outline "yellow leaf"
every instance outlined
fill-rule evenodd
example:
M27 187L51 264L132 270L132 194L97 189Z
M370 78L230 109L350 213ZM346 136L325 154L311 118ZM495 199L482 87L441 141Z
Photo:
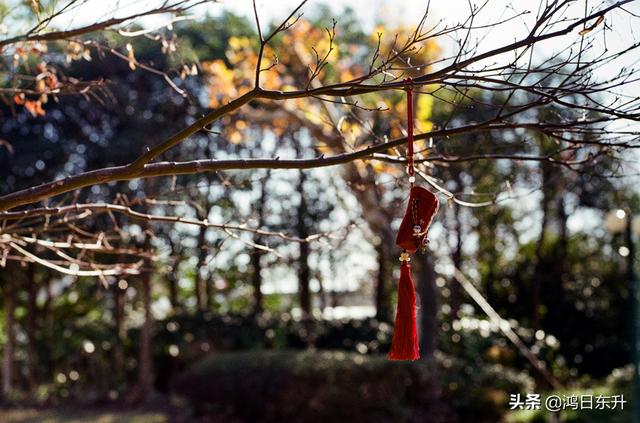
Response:
M320 142L316 144L316 149L319 153L324 154L331 153L332 151L331 147L326 143L324 142Z
M418 95L417 105L416 116L419 122L425 122L429 120L432 115L433 101L433 97L429 95Z
M390 165L387 163L380 161L372 161L370 164L372 170L376 172L377 173L387 173L393 175L395 175L399 173L399 168L396 166Z

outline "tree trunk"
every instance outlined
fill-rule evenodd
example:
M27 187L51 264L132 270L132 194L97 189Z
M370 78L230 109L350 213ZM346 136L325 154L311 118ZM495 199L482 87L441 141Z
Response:
M300 243L299 264L298 278L299 282L299 296L300 306L304 314L308 316L311 315L312 308L311 301L311 296L309 280L310 278L310 270L308 262L310 248L308 243Z
M151 311L151 261L147 258L145 261L145 270L142 275L141 294L143 304L144 316L144 321L141 329L140 338L140 356L138 382L139 393L141 401L147 401L153 392L153 376L152 349L152 333L153 317ZM151 246L150 235L146 234L144 250L148 252Z
M542 216L540 233L535 252L536 260L531 289L531 327L538 330L541 326L540 308L542 292L542 285L544 282L546 271L546 263L544 255L544 246L546 242L546 236L550 219L550 205L553 194L550 185L551 174L552 170L548 164L541 163L542 183L542 195L541 206Z
M318 286L318 290L317 297L319 301L319 309L322 315L324 312L327 306L327 297L322 276L319 271L317 275Z
M206 288L204 285L204 279L202 273L207 256L206 241L206 233L207 229L205 226L201 226L198 233L197 242L198 258L195 273L195 291L197 310L200 311L204 311L206 306L205 296L206 292Z
M486 276L485 291L486 300L491 304L493 304L497 301L496 284L496 269L498 264L499 254L496 245L498 237L497 233L498 229L498 214L492 213L486 217L484 224L484 228L486 240L485 247L485 254L488 271Z
M559 240L556 258L559 266L558 270L558 274L563 274L566 270L566 261L568 250L568 229L567 224L568 216L565 207L565 199L563 195L558 195L557 202L557 211L559 227Z
M439 303L438 298L438 290L436 284L436 274L434 270L433 258L429 253L413 255L417 265L415 272L418 275L417 280L417 291L419 300L420 344L421 357L426 360L433 358L437 345L437 338L438 328L437 315Z
M4 347L4 353L2 363L2 392L6 403L13 388L14 360L15 336L15 315L16 300L14 286L10 278L4 279L5 311L5 333L6 341Z
M169 300L172 307L174 311L180 307L178 296L178 279L176 275L178 266L177 267L177 263L167 275L168 288L169 294ZM176 261L178 264L179 262L177 259Z
M395 244L390 244L388 237L383 233L380 241L376 248L378 267L378 271L374 298L376 313L376 317L377 321L392 322L392 310L390 304L390 280L392 276L392 270L390 266L392 262L389 256L389 248Z
M205 288L205 310L212 310L214 303L214 274L209 273L206 278L204 282Z
M114 318L114 328L116 335L116 341L114 347L114 365L115 377L119 382L124 378L125 368L125 362L124 339L126 335L125 331L124 322L125 297L126 291L122 289L118 284L113 284L112 288L114 299L114 310L113 314Z
M262 284L261 265L262 249L254 248L251 257L251 264L252 268L251 283L253 290L253 308L252 312L255 316L261 314L263 310L263 295L261 290ZM260 237L256 237L253 241L257 244L261 241Z
M52 289L51 272L46 271L42 284L45 291L45 300L41 319L41 323L43 338L45 340L46 356L45 360L47 369L46 374L42 377L52 378L55 370L55 364L53 361L51 352L54 339L51 337L54 332L54 316L53 303L54 301Z
M261 290L263 281L261 272L262 268L261 258L265 252L259 248L254 248L251 257L252 275L251 282L253 290L253 314L256 315L262 313L264 307L263 304L263 295ZM267 185L270 175L270 170L268 170L262 182L260 194L256 207L257 223L257 228L260 229L264 226L265 222L267 191ZM264 240L259 234L255 234L254 239L254 244L259 245L263 244Z
M298 272L299 296L299 301L301 309L306 317L311 316L312 304L310 288L310 269L309 264L310 246L308 242L300 242L299 247ZM297 212L297 236L302 239L307 238L309 232L306 221L308 216L307 206L304 191L304 184L306 177L303 171L299 171L299 176L298 191L300 196L300 200Z
M461 269L462 265L462 224L460 216L460 205L454 202L452 208L456 234L455 243L452 253L452 260L453 264L456 269ZM451 294L450 305L451 309L450 314L451 319L457 319L462 301L462 294L460 284L453 280L451 286Z
M171 257L172 263L171 270L167 274L168 295L170 303L174 312L180 307L178 296L179 287L177 274L182 258L178 247L169 234L167 234L166 238L171 249Z
M551 282L548 287L544 297L548 309L544 321L551 322L562 321L563 317L562 309L565 310L566 300L565 288L562 283L571 277L567 274L570 270L567 265L568 235L567 221L568 217L565 208L564 196L560 192L556 194L555 203L558 228L558 239L554 246L549 258L546 262L548 267L548 274L553 275L553 279L549 278Z
M35 389L37 382L37 365L38 361L37 357L36 338L36 320L38 311L37 308L37 298L38 286L35 277L35 263L29 263L27 269L27 311L25 328L27 337L27 344L26 349L27 357L28 385L31 392Z

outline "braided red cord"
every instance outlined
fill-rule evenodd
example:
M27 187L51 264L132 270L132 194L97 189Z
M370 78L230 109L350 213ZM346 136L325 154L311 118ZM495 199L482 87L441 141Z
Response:
M413 119L414 121L413 112L413 90L411 77L406 80L409 84L406 89L407 93L407 126L408 130L407 145L407 153L408 173L410 177L414 177L414 138Z

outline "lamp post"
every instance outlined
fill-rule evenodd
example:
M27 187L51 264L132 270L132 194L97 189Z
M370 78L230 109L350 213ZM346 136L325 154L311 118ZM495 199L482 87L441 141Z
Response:
M630 304L629 308L631 319L631 347L633 369L632 418L632 423L640 423L640 301L640 292L635 274L635 247L633 235L640 233L640 216L633 216L629 210L624 210L620 209L608 213L605 219L605 227L612 233L625 233L625 246L619 249L620 255L627 258L626 274L630 297L629 298Z

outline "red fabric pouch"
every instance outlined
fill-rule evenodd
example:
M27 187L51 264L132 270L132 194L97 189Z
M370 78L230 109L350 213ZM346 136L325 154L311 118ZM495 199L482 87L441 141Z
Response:
M407 210L400 226L396 240L396 245L410 253L414 253L424 244L430 224L439 207L438 197L426 189L415 185L411 190Z

